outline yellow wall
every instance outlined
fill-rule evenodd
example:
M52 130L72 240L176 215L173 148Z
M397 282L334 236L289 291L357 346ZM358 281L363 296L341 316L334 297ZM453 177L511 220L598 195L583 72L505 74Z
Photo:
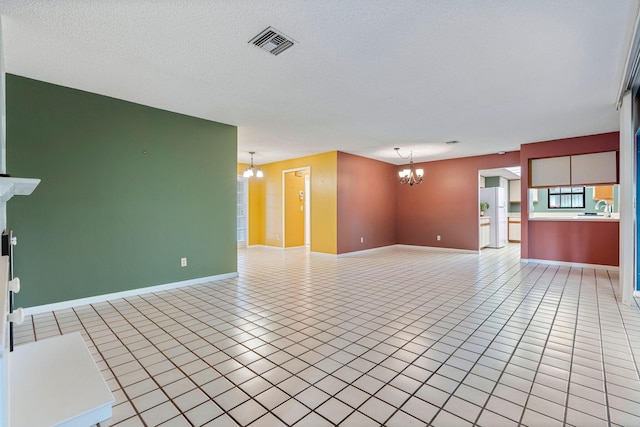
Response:
M278 162L260 165L265 175L263 179L251 178L249 188L249 245L263 244L268 246L283 247L282 235L283 223L282 183L284 170L310 167L311 183L311 251L333 254L337 254L337 151ZM240 175L247 165L239 165L238 168Z
M289 172L285 173L285 232L284 236L285 240L285 247L304 246L304 213L304 200L305 174L301 172ZM300 191L303 195L302 201L300 197Z

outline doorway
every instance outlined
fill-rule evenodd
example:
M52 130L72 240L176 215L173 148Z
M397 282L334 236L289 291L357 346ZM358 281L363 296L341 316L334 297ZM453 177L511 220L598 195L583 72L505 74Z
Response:
M519 244L521 239L521 230L520 207L521 203L520 174L520 166L513 167L479 170L478 174L479 184L479 249L491 248L498 249L504 248L513 243Z
M299 168L283 171L283 248L304 247L310 248L311 240L311 234L310 230L311 224L310 208L311 190L311 172L310 167Z

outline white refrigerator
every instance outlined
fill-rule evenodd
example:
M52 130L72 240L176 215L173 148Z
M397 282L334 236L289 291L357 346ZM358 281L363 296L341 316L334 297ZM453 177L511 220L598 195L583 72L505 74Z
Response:
M485 216L490 216L490 242L488 247L495 248L499 248L504 247L507 243L507 209L506 193L503 187L493 187L489 188L480 188L480 203L485 202L489 204L489 209L485 211Z

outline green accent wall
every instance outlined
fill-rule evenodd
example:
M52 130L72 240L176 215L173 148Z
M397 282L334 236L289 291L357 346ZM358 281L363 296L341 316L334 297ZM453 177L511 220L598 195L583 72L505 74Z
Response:
M499 187L500 185L500 177L498 176L494 176L496 177L485 177L485 188Z
M237 272L236 229L236 193L237 127L169 112L116 99L7 74L7 171L11 176L41 178L42 182L31 196L16 196L7 203L8 225L19 239L15 251L15 274L21 277L22 289L16 296L16 305L28 307L228 273ZM179 267L182 256L188 259L188 267Z

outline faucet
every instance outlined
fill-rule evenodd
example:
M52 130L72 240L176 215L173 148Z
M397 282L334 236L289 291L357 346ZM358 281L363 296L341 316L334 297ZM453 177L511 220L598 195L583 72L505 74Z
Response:
M607 202L606 200L602 199L597 202L595 206L595 210L599 209L601 203L604 203L603 212L604 212L606 217L611 217L612 213L612 205Z

